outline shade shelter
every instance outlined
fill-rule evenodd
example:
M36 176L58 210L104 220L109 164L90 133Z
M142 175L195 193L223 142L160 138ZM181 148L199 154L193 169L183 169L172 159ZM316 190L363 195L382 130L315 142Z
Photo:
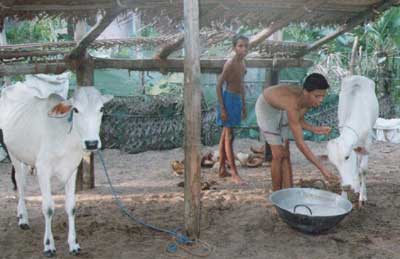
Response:
M5 18L26 19L49 17L61 17L78 24L84 20L93 25L91 30L74 41L39 44L5 45L0 47L0 76L41 73L61 73L68 69L76 73L78 86L94 85L94 69L113 68L144 71L180 71L185 73L184 85L185 111L185 227L190 236L200 236L200 120L201 112L200 73L205 71L219 73L226 58L201 58L201 41L206 49L232 36L232 32L224 29L226 24L244 24L260 29L250 38L250 48L258 54L247 60L247 67L269 68L272 72L268 83L273 84L278 82L279 70L284 67L308 67L311 63L303 58L307 53L317 49L325 43L360 24L374 18L386 9L399 4L400 0L360 0L356 1L338 0L286 0L282 1L272 0L163 0L46 0L6 0L0 2L0 29ZM165 35L155 38L139 38L107 40L95 40L112 21L129 10L142 13L144 22L152 23L165 31ZM293 22L305 22L312 26L331 25L338 26L335 31L311 44L302 44L266 41L274 33ZM96 58L88 54L87 49L119 45L136 46L142 44L162 45L154 59L127 60ZM185 51L184 58L167 58L182 47ZM93 187L94 181L93 169L91 174L83 174L88 176L88 185ZM83 163L83 168L90 168L90 156L87 163ZM278 57L275 53L287 53ZM101 18L94 22L100 13Z

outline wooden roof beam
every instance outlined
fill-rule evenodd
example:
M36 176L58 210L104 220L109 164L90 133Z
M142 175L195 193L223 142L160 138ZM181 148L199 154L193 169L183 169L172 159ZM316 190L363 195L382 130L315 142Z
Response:
M183 47L184 39L184 35L182 34L173 42L167 44L162 47L161 49L155 56L156 59L165 60L174 52L182 48ZM200 16L199 19L200 19L200 23L204 20L209 19L210 15L214 14L220 9L216 8L213 8L205 14ZM204 3L201 4L204 5Z
M303 8L296 9L291 13L282 18L281 19L271 23L268 27L264 29L250 38L249 48L253 48L257 46L257 45L265 40L269 37L275 32L290 24L292 22L302 17L309 12L323 4L327 0L309 0L304 4Z
M347 22L339 27L337 30L316 41L308 46L304 53L299 56L303 56L308 53L312 51L317 49L326 43L334 39L344 33L350 30L364 22L365 20L372 19L378 14L383 11L389 8L393 5L399 2L399 0L391 0L387 1L383 0L379 4L372 6L365 11L353 17L349 18Z
M160 61L156 59L129 60L117 59L93 58L94 66L95 69L103 69L107 68L118 69L125 69L135 71L159 71L162 69L172 72L184 72L184 59L169 59L165 61ZM61 73L70 68L66 62L62 60L58 60L53 63L46 61L27 64L0 64L0 76L7 76L28 74L49 73ZM249 68L265 68L272 67L276 68L297 67L309 67L314 63L310 60L288 58L290 59L246 59L246 66ZM201 72L220 73L224 64L227 59L201 59L200 62Z
M183 59L169 59L161 61L156 59L130 60L117 59L94 58L94 65L96 69L104 68L125 69L137 71L160 71L160 69L170 72L183 72ZM272 67L276 68L295 67L308 67L313 64L311 60L295 59L246 59L246 68L263 68ZM226 59L201 59L200 62L201 71L204 72L217 73L221 72Z
M119 7L115 7L115 8L107 10L107 11L103 18L85 35L83 37L78 43L78 44L71 52L69 56L72 59L76 59L82 56L85 52L88 47L108 26L122 11L123 9Z
M40 57L47 56L64 55L70 53L64 50L48 50L50 51L45 50L41 51L42 50L34 50L32 51L0 51L0 60L7 59L21 58Z
M53 63L45 62L41 63L29 64L11 64L13 65L0 64L0 77L5 76L23 75L28 74L37 74L41 73L48 74L59 74L65 72L68 68L66 63L59 61L61 62Z
M169 55L183 47L184 40L184 36L182 35L175 40L175 41L165 45L162 48L156 55L155 58L157 59L166 60Z

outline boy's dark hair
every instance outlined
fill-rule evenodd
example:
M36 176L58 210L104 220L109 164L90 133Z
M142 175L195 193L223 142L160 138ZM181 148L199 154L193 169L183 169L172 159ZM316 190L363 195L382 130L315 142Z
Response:
M305 78L303 85L303 89L304 89L309 92L313 91L314 90L324 90L329 88L330 87L325 77L322 75L318 73L312 73Z
M249 38L243 35L235 35L232 40L233 47L235 47L237 44L239 40L243 40L248 42L249 40Z

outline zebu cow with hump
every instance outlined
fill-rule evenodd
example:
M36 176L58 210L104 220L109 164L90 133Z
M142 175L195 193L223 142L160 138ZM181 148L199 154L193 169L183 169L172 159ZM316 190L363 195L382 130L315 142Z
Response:
M0 99L0 127L3 131L5 144L7 145L11 160L16 170L16 178L18 186L19 198L17 212L19 226L23 229L29 228L28 216L24 198L24 186L28 166L36 167L42 198L42 211L45 218L44 253L47 257L55 254L55 246L51 227L51 223L54 212L54 204L51 194L51 177L56 176L65 184L65 209L68 216L69 229L68 238L69 249L72 254L76 254L81 250L76 238L75 223L75 184L77 169L85 151L94 151L101 147L99 132L102 116L102 106L113 97L101 95L94 87L81 87L77 89L71 99L65 100L55 93L44 99L38 98L39 94L36 89L22 84L5 88Z
M350 190L358 195L359 206L367 200L366 183L366 174L368 167L368 153L372 139L372 131L379 114L379 107L377 98L375 92L375 85L373 81L368 78L361 76L350 76L343 79L339 97L338 114L340 136L328 142L327 146L329 159L337 168L341 176L342 181L343 195L347 196L346 190Z

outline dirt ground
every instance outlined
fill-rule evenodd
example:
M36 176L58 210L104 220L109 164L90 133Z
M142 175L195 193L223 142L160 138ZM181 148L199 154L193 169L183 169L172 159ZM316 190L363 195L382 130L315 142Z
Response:
M201 239L214 248L208 258L353 258L400 258L400 190L399 165L400 147L393 144L375 143L370 156L369 173L367 180L369 203L360 210L353 210L351 214L335 228L326 234L315 236L300 233L290 228L283 222L271 216L271 203L266 199L271 185L269 168L265 166L258 168L239 168L242 176L250 185L246 187L239 187L224 179L219 179L211 169L203 169L202 176L204 180L217 182L213 189L202 192ZM82 192L77 195L77 215L76 219L77 235L82 251L78 258L196 258L179 249L175 254L166 253L166 247L173 239L165 235L151 231L131 221L119 211L113 200L99 161L96 156L96 186L94 190ZM179 148L167 151L153 151L132 155L123 153L118 150L107 150L103 152L112 181L126 206L138 217L149 223L168 229L176 229L183 226L183 188L176 185L184 179L171 173L170 160L183 159L183 150ZM1 162L0 195L0 258L42 258L42 244L44 229L44 219L41 213L41 198L36 176L28 176L28 185L26 189L27 205L31 228L25 231L18 228L16 218L17 196L13 190L10 178L10 164ZM57 258L76 258L69 255L67 240L67 219L64 209L63 185L57 180L53 180L53 192L56 205L56 211L53 221L53 230L57 251ZM319 173L299 152L293 143L291 149L295 180L319 178ZM256 141L244 139L235 142L235 151L250 152L248 147L261 145ZM316 154L324 155L326 143L309 143ZM203 151L216 149L218 147L205 147Z

